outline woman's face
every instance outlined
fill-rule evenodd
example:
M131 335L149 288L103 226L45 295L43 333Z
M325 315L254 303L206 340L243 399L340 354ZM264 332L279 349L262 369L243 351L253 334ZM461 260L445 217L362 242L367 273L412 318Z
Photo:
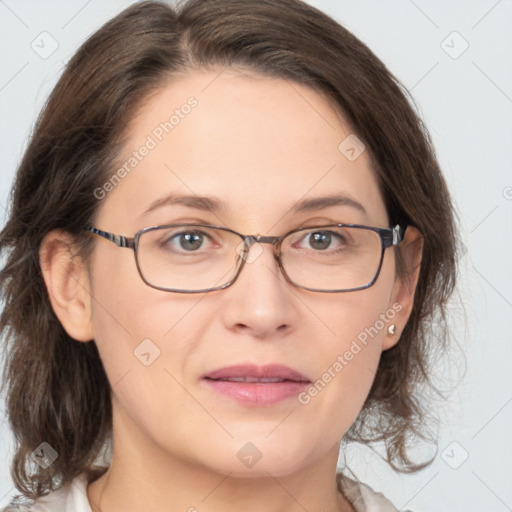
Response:
M344 293L319 293L293 287L281 275L270 244L255 246L237 281L226 289L196 294L169 293L146 286L137 270L133 253L97 236L91 264L91 330L112 387L115 434L130 452L160 460L176 458L235 476L284 475L326 457L337 457L339 442L360 411L371 386L382 350L398 341L386 329L399 318L394 250L387 249L377 283L366 290ZM95 228L131 237L143 227L181 222L221 225L245 234L281 235L294 228L332 223L352 223L389 228L384 202L370 168L368 152L351 151L341 144L352 132L319 94L303 86L282 80L240 74L233 71L195 72L179 78L150 98L131 125L119 166L128 161L123 178L102 198L103 191L96 192L101 202ZM221 383L203 377L220 369L239 365L282 365L302 375L311 384L269 383ZM337 195L361 204L361 209L348 202L292 213L296 202ZM167 203L144 213L155 201L171 195L185 195L196 199L195 203ZM215 212L208 209L196 198L207 196L221 205ZM310 387L320 379L315 391Z

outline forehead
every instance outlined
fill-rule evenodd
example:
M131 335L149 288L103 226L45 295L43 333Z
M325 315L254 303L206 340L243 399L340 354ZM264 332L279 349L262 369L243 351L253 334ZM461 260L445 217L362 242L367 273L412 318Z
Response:
M274 225L284 217L298 213L293 207L297 202L326 196L341 195L349 200L342 211L350 212L350 200L362 204L367 214L365 219L361 211L350 213L352 221L385 224L386 212L370 163L369 153L358 146L350 127L324 97L310 88L291 81L220 69L213 71L195 71L174 79L145 101L128 128L126 142L117 163L124 171L101 205L100 216L115 213L128 215L140 228L145 226L143 212L167 195L209 196L218 199L218 214L233 227L233 219L264 223L260 227Z

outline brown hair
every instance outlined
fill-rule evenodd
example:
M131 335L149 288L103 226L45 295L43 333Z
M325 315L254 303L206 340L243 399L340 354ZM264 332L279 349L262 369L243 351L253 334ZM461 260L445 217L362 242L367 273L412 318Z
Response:
M84 471L97 478L94 463L111 438L112 415L109 383L94 341L80 344L69 337L53 312L41 272L38 251L44 235L58 227L72 234L86 259L93 247L93 238L83 231L84 224L93 223L99 204L93 192L112 175L128 124L146 98L174 77L192 69L234 66L303 84L328 97L368 149L392 225L414 225L423 235L424 246L420 275L411 316L401 335L400 342L382 355L373 386L361 412L344 438L365 443L385 441L388 462L397 470L414 471L429 463L415 464L410 458L408 442L429 437L423 427L425 407L422 401L430 377L429 352L444 348L448 336L444 309L455 284L456 254L454 214L447 188L439 168L428 132L414 108L411 96L382 62L358 39L329 16L298 0L190 0L176 9L160 2L140 1L113 18L87 40L69 62L40 115L16 175L9 218L0 236L3 251L9 250L0 280L5 304L0 318L6 361L3 386L7 389L7 414L17 445L10 472L17 489L33 499L65 484ZM58 458L46 469L29 466L32 452L44 441L58 452Z

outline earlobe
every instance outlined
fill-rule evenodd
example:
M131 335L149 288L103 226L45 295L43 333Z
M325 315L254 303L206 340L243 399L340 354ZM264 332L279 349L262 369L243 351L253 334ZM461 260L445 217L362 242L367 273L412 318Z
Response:
M398 275L394 285L389 306L396 312L393 322L395 328L387 332L382 344L382 349L386 350L392 347L399 341L401 332L402 332L410 316L413 306L415 293L420 271L423 248L423 238L420 232L413 226L409 226L406 231L404 238L398 249L403 266L403 275Z
M43 240L39 252L39 258L43 277L52 307L63 327L70 336L78 341L86 342L93 339L91 319L91 300L88 271L86 266L80 257L76 255L72 236L67 232L60 230L54 230L46 235Z

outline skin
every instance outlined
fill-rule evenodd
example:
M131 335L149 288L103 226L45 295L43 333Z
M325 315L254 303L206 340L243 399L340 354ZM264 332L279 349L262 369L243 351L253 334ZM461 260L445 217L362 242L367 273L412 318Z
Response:
M133 253L97 236L89 270L72 252L72 240L61 230L46 235L40 253L44 277L53 307L65 330L79 343L95 339L112 388L114 423L114 454L110 471L86 488L92 511L223 510L272 511L353 511L347 499L336 490L335 475L340 440L359 414L372 383L381 353L400 340L383 329L305 406L294 397L268 407L244 406L205 387L200 378L204 373L229 365L249 362L285 364L315 381L349 348L352 341L396 303L402 306L392 321L400 334L411 311L421 256L421 241L415 228L409 228L401 249L409 275L401 281L395 273L395 249L386 249L381 273L374 287L351 293L316 293L297 288L284 281L268 244L252 263L247 263L237 281L227 289L198 294L169 293L146 286L137 272ZM337 147L352 131L321 95L305 86L231 70L194 71L172 81L150 98L132 122L121 161L126 160L171 112L193 95L199 103L100 203L95 227L131 237L144 226L189 221L222 225L245 234L280 235L295 227L341 221L389 228L387 214L366 151L350 162ZM172 192L213 196L225 202L225 209L215 214L181 206L165 206L142 217L149 203ZM299 199L327 196L337 191L363 204L367 215L346 204L291 216L290 209ZM160 349L160 356L149 366L144 366L132 352L147 337ZM251 468L241 463L236 453L249 441L261 452L261 459Z

